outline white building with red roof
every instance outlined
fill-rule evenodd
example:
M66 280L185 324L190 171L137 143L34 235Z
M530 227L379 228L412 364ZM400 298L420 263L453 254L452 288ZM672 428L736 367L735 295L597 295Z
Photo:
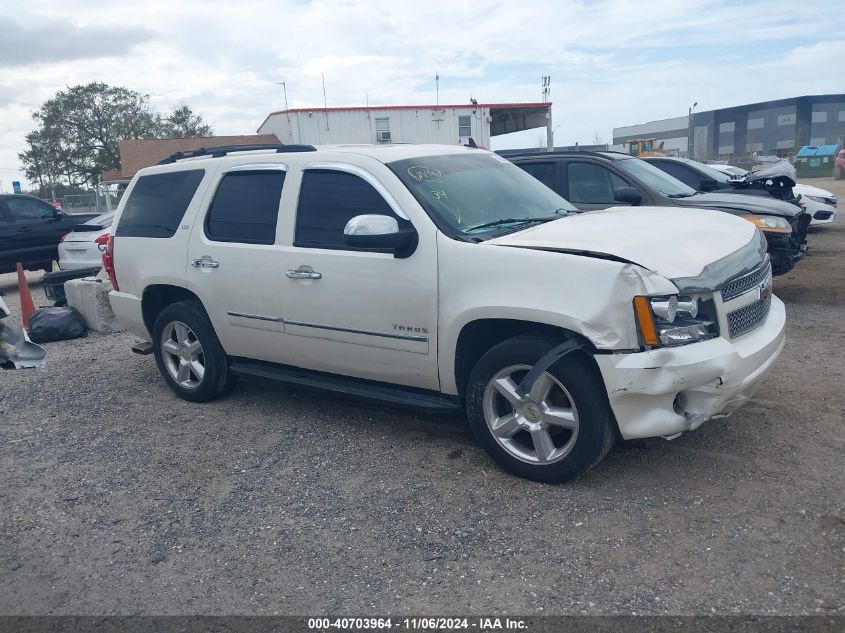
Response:
M473 103L457 105L421 105L308 108L289 109L270 113L258 129L258 134L273 134L284 144L361 144L382 143L447 144L464 145L472 140L480 147L490 148L490 137L535 128L547 127L547 136L551 139L551 102L541 103Z

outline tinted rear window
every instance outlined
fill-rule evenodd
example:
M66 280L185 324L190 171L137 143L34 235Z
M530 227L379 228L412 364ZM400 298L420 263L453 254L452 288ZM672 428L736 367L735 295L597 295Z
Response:
M206 170L198 169L143 176L138 179L127 201L115 233L116 236L137 237L168 238L173 236L178 228Z
M281 193L285 176L284 171L256 171L254 172L235 172L224 175L209 210L206 221L206 234L211 240L220 241L259 244L274 244Z

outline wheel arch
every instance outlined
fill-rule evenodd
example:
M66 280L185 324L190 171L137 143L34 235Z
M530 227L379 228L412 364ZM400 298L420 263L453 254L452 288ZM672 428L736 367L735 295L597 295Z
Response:
M527 320L500 318L479 318L468 322L462 327L457 339L455 350L453 370L458 396L464 397L469 376L472 369L481 357L494 346L508 339L525 334L538 334L551 336L561 341L570 340L577 340L583 343L590 352L595 351L593 343L586 337L572 330L551 324Z
M194 293L184 287L167 284L152 284L145 288L142 295L142 313L144 324L148 332L152 335L154 323L161 311L167 306L180 301L194 300L205 309L199 297Z

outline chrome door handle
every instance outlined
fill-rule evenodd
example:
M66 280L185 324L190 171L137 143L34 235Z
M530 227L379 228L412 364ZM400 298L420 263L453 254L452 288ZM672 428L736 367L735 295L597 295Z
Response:
M202 257L204 258L194 259L191 261L191 265L196 268L210 268L214 269L219 268L219 262L215 261L208 257Z
M287 277L293 279L303 279L318 280L322 278L321 273L310 270L297 269L295 270L289 270L285 273Z

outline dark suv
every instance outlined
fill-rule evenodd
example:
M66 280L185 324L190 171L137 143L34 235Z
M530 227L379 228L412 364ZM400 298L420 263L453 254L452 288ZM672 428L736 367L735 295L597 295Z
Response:
M17 261L21 262L27 270L37 270L42 269L48 272L52 269L52 262L58 258L58 245L62 237L75 226L94 217L98 214L68 214L58 210L48 203L33 196L17 194L0 195L0 274L15 271Z
M726 212L743 217L758 226L766 236L774 275L787 273L803 256L806 249L806 233L811 217L796 205L769 197L755 196L721 192L715 193L699 192L647 162L624 153L614 152L571 151L565 152L510 154L506 157L575 205L578 209L586 211L628 205L670 206L712 209Z

